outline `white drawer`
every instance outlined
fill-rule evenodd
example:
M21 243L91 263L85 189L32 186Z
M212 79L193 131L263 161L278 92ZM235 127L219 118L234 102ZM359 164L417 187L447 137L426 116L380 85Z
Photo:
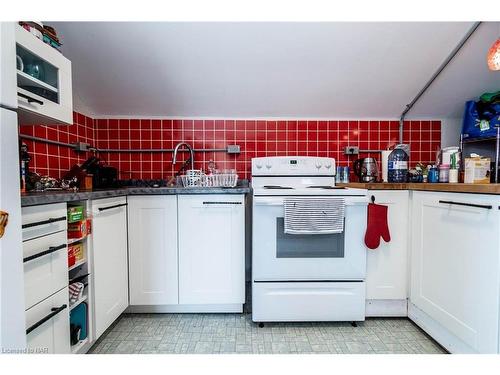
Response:
M33 353L47 353L64 354L70 352L70 334L69 319L68 296L68 288L66 287L57 293L39 303L26 311L27 345L28 350Z
M53 204L25 207L22 208L22 231L23 241L53 233L67 229L67 207L66 203L56 203L58 204Z
M365 282L261 282L254 282L252 289L252 318L254 322L277 321L365 321Z
M34 305L68 285L67 244L66 231L61 231L56 233L23 242L23 249L25 298L26 310Z

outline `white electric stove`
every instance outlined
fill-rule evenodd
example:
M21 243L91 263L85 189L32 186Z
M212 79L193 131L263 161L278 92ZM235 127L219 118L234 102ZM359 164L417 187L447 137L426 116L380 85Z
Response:
M361 321L365 319L365 297L366 249L363 240L366 228L367 190L335 187L335 159L315 157L265 157L252 159L253 214L252 267L252 317L255 322L278 321ZM318 234L296 235L284 233L284 200L290 196L314 197L319 196L341 196L345 198L345 213L344 232L336 234Z

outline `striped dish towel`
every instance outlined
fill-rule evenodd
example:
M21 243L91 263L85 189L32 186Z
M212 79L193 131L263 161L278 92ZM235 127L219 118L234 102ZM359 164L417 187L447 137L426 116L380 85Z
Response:
M284 220L284 232L288 234L330 234L341 233L344 229L345 201L343 197L288 197L284 199L284 207L285 211Z

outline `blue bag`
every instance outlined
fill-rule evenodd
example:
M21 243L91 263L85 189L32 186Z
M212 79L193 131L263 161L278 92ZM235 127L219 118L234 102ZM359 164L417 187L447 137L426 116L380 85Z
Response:
M463 119L463 125L462 129L463 139L496 137L497 129L496 131L496 126L500 126L500 102L496 97L495 100L489 102L479 101L467 101L465 105L465 111Z

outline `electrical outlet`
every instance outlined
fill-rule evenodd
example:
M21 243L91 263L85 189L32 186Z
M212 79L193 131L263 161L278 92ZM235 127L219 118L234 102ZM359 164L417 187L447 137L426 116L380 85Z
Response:
M344 154L347 155L358 155L359 153L359 147L357 146L348 146L344 148Z
M77 152L83 152L88 151L89 144L87 143L81 142L77 142L73 144L74 150Z
M232 154L239 154L240 152L240 146L238 145L228 145L227 148L227 153Z

